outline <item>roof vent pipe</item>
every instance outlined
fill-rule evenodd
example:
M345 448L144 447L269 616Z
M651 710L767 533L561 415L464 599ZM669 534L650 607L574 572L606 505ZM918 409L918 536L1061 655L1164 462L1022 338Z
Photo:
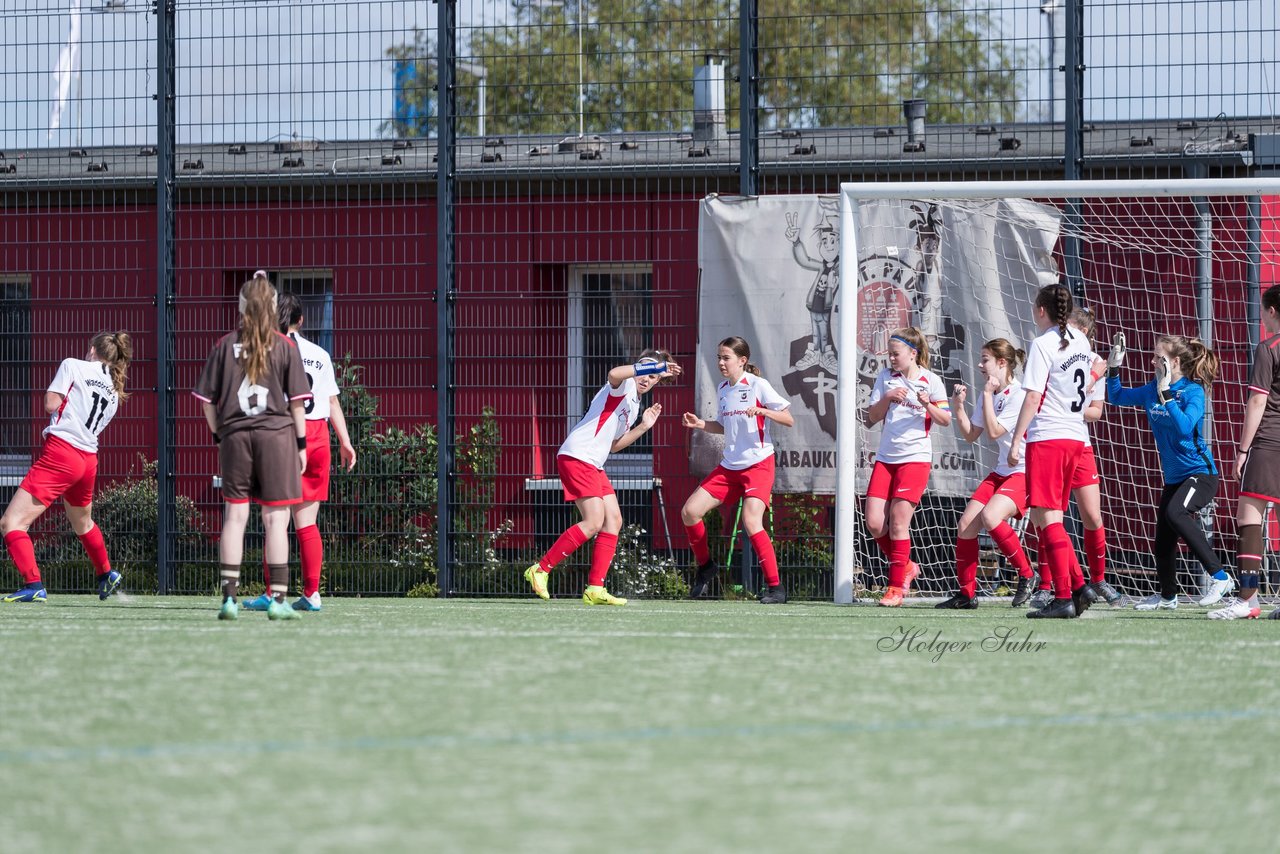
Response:
M725 142L727 138L725 111L725 83L723 58L713 54L707 54L703 65L694 71L694 116L692 138L694 143L708 143L713 144Z
M903 101L903 112L907 123L908 139L903 145L903 152L925 152L925 118L927 110L927 101L923 99L908 99Z

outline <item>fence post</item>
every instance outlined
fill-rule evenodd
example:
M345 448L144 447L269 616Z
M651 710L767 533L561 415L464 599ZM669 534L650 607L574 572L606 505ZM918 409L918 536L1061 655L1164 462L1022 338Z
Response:
M758 52L758 0L742 0L740 4L740 45L739 54L740 118L740 193L745 196L756 196L759 191L758 86L757 70Z
M174 377L174 218L176 123L175 96L176 38L174 0L162 0L153 6L157 19L156 53L157 82L156 199L157 221L156 341L157 451L157 592L163 595L171 592L174 585L174 522L176 517Z
M1077 180L1083 177L1083 135L1084 51L1083 0L1066 0L1065 43L1064 142L1064 179ZM1076 299L1083 300L1085 296L1080 241L1077 235L1082 219L1082 201L1074 198L1066 202L1066 217L1069 225L1068 234L1063 241L1066 281Z
M454 224L457 181L455 166L456 124L456 0L438 0L437 113L437 238L436 345L437 372L436 385L437 413L437 579L440 596L448 597L452 586L451 500L453 495L453 431L451 373L453 322L452 314L455 280L454 255Z

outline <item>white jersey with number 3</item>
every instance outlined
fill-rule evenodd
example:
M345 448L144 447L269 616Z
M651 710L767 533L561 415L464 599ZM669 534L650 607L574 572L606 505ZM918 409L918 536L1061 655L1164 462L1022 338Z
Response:
M558 454L581 460L602 469L611 451L614 441L626 434L637 419L640 409L638 394L634 379L628 378L616 389L607 383L594 396L586 413L569 434L558 450Z
M323 348L305 338L297 332L290 332L289 337L296 343L304 370L313 396L304 403L305 420L326 420L330 417L331 405L330 399L340 394L331 358Z
M745 372L736 384L730 385L729 380L723 380L718 386L718 407L716 420L723 427L724 447L721 465L728 470L743 470L767 459L775 453L770 433L770 421L761 415L747 415L748 407L765 408L776 411L786 410L791 403L778 394L767 380Z
M1066 440L1088 442L1088 435L1082 413L1092 398L1088 388L1093 360L1090 346L1085 334L1067 326L1068 346L1061 348L1059 331L1055 325L1031 342L1022 384L1025 391L1043 394L1040 406L1027 431L1026 441Z
M96 453L98 448L98 436L110 422L118 408L118 400L107 365L97 360L89 361L70 358L62 362L47 390L63 396L63 403L50 417L50 422L43 432L45 436L55 436L88 453Z

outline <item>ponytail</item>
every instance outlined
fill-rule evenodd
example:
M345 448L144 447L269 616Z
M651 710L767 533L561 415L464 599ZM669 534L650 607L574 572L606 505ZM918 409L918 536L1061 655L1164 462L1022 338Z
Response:
M1057 325L1060 338L1059 350L1066 349L1070 341L1067 326L1069 319L1074 308L1074 302L1070 289L1061 284L1044 286L1038 293L1035 302L1035 307L1046 311L1052 323Z
M276 291L264 273L260 272L242 286L240 294L240 309L242 316L242 324L240 334L240 360L250 383L258 383L267 373L269 355L274 344L277 320L276 303Z
M132 356L132 338L127 332L120 331L115 333L101 332L92 339L91 346L97 356L108 368L115 393L121 401L130 396L125 391L127 372Z
M1178 360L1182 375L1201 385L1207 390L1216 378L1220 367L1220 360L1216 353L1198 338L1165 335L1158 338L1157 343L1165 346L1169 352L1170 358Z
M1006 361L1008 368L1009 377L1011 380L1021 365L1025 364L1027 354L1021 349L1017 349L1006 338L997 338L990 340L983 344L981 349L988 351L994 359Z

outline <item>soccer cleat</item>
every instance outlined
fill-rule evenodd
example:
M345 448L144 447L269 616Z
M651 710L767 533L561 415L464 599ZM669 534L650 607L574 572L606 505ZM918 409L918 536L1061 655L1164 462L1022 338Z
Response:
M1134 610L1142 611L1165 610L1176 610L1178 606L1178 601L1176 597L1169 599L1165 599L1158 594L1153 594L1134 605Z
M309 596L299 597L291 606L295 611L318 612L322 610L320 596L317 592Z
M1051 589L1045 588L1035 590L1026 605L1031 609L1037 610L1042 609L1048 605L1053 601L1053 593Z
M1025 604L1032 594L1033 590L1038 583L1038 575L1033 572L1032 576L1024 577L1019 577L1018 583L1011 603L1011 607L1019 607Z
M762 604L785 604L787 600L786 590L780 582L778 585L768 587L758 600Z
M47 592L43 584L38 582L26 585L13 593L4 596L2 601L10 603L45 603L47 600Z
M238 606L235 598L225 598L222 603L218 613L218 619L223 621L236 620L238 616Z
M616 597L609 593L603 586L595 585L590 585L585 588L582 598L583 603L589 605L605 605L622 606L626 605L628 601L626 598Z
M1026 613L1028 618L1055 618L1070 619L1078 616L1075 606L1072 599L1059 599L1055 598L1043 608Z
M263 594L241 603L239 607L248 611L267 611L273 598L267 593Z
M1252 605L1247 602L1236 597L1227 598L1225 607L1207 613L1208 618L1218 620L1257 619L1260 615L1260 608Z
M901 607L903 600L903 592L901 588L891 586L887 587L882 597L879 601L879 605L885 607Z
M547 588L548 573L540 569L540 564L534 564L526 569L524 573L524 578L531 586L534 593L540 598L548 601L550 597Z
M293 620L300 619L300 613L292 608L289 604L283 601L278 601L273 598L267 608L267 615L270 620Z
M105 600L118 591L121 585L122 577L117 571L110 571L97 578L99 600Z
M935 609L948 610L970 610L978 608L978 604L975 598L970 597L962 591L958 591L949 598L935 605Z
M1206 595L1197 601L1197 605L1204 607L1218 604L1224 597L1235 589L1236 583L1233 578L1229 577L1224 579L1211 578L1211 583Z
M1073 591L1071 597L1077 616L1081 615L1093 604L1098 600L1098 596L1088 584L1083 584Z
M1280 620L1280 608L1275 609L1267 617L1266 619L1271 620Z
M711 585L718 575L719 570L714 560L710 559L699 566L694 583L690 588L690 599L698 599L707 597Z
M1089 585L1096 598L1100 598L1106 602L1110 607L1121 607L1124 603L1124 596L1109 583L1105 581L1099 581Z
M912 582L920 575L920 566L914 561L909 561L906 568L902 589L903 597L909 593Z

